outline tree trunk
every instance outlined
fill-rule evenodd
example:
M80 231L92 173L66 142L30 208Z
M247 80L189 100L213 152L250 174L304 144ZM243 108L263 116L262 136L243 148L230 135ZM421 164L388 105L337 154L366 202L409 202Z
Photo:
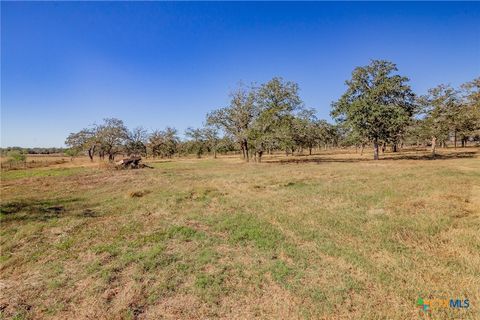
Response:
M436 137L432 137L432 141L431 142L432 146L431 147L432 157L435 157L436 153L435 154L436 150Z
M217 157L217 151L215 148L213 151L214 155L214 159L218 158Z
M458 148L457 147L457 132L455 129L454 134L454 149Z
M258 162L260 163L262 158L263 152L264 151L258 151Z
M382 143L382 154L386 153L385 152L386 144L384 143L386 142Z
M379 148L378 141L375 140L374 143L374 160L379 160Z
M249 162L249 154L248 143L246 139L243 140L245 151L246 161Z
M90 159L91 162L93 162L93 157L94 155L92 151L92 148L88 149L88 155Z
M361 151L360 155L363 156L364 149L365 145L363 142L361 146Z
M312 147L309 147L309 155L312 155Z
M397 152L397 145L395 142L392 147L392 152Z

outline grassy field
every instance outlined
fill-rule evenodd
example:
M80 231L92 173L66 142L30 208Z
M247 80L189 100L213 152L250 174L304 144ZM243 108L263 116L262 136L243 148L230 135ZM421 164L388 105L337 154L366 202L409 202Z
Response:
M111 171L94 166L77 166L68 163L52 167L2 172L1 207L0 309L3 318L26 319L194 319L217 318L240 319L262 318L273 319L451 319L480 319L480 162L478 149L450 151L433 162L421 152L384 155L385 160L373 162L369 153L364 155L325 152L311 157L267 157L262 164L245 163L235 158L177 160L153 163L154 169ZM426 314L415 305L418 297L469 299L471 308L464 310L438 309Z
M1 169L5 171L12 170L24 169L46 167L50 166L54 167L60 165L65 166L67 162L71 162L73 158L60 154L52 154L48 155L34 154L26 155L25 161L15 161L8 156L0 156L0 165ZM85 162L86 158L82 157L82 162ZM76 162L80 162L80 158L78 158Z

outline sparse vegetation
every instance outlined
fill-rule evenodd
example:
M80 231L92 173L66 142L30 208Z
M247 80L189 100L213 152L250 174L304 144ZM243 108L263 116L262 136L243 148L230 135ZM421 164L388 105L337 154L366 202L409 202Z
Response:
M397 153L386 152L381 162L373 162L368 155L329 150L307 156L264 155L264 164L246 164L234 156L215 159L186 159L150 162L155 170L112 171L101 170L85 156L55 167L2 172L1 225L1 251L0 266L2 282L0 305L5 318L175 318L330 318L401 319L417 317L416 299L438 291L479 301L479 265L480 165L478 149L470 149L438 149L437 160L428 160L429 151L414 150ZM437 316L441 319L460 314L472 320L480 316L476 308L462 311L446 311Z

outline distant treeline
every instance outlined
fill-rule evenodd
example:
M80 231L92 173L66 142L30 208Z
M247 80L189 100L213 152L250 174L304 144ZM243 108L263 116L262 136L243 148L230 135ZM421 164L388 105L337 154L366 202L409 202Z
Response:
M219 152L238 151L247 162L251 159L261 161L263 154L281 150L288 154L307 151L311 153L313 148L342 147L355 147L363 149L367 144L374 147L374 159L378 159L379 149L391 148L394 153L406 145L430 146L434 157L437 145L445 146L450 143L463 146L480 141L480 77L457 88L446 85L440 85L419 96L411 90L408 78L400 75L395 64L384 60L373 60L368 66L354 68L350 79L345 82L346 92L331 105L331 114L336 123L332 124L317 118L315 110L306 106L300 97L298 84L281 78L274 78L261 85L242 86L230 93L230 104L208 113L203 128L190 128L185 132L186 140L181 140L176 129L169 127L149 133L140 126L130 131L121 120L110 118L98 124L69 135L65 141L72 155L84 152L93 160L94 155L114 161L117 154L141 155L155 157L171 157L177 154L195 154L199 157L206 152L215 156Z
M4 148L0 148L0 153L3 157L7 155L11 152L18 152L22 154L62 154L64 153L69 149L65 148L58 148L54 147L48 148L33 148L13 147L8 147Z

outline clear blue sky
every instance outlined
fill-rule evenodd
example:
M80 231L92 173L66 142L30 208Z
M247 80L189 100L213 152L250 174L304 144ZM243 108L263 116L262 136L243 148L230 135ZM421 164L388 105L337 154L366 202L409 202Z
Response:
M305 104L316 109L321 118L329 119L330 103L339 97L345 89L344 83L355 66L368 64L370 59L387 59L396 63L403 75L410 77L412 86L417 93L423 93L430 87L443 83L458 85L480 75L480 2L368 3L245 3L75 2L1 2L1 146L62 146L66 136L106 117L119 117L131 128L140 125L150 129L174 126L181 131L190 126L201 126L207 112L228 103L228 92L237 86L238 81L261 83L276 75L299 83Z

